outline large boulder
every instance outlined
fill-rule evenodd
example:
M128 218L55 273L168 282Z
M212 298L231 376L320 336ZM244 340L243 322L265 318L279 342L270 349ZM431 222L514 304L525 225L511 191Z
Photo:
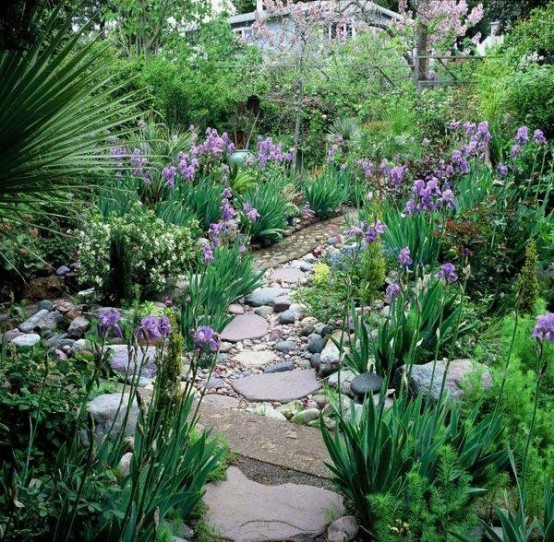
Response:
M409 375L408 384L408 394L415 396L421 393L434 401L438 401L444 376L446 371L445 386L445 394L452 400L464 399L464 388L477 383L485 392L492 387L492 379L489 369L484 365L469 359L458 359L450 362L447 369L447 362L443 360L438 360L433 374L434 362L418 365L413 365L410 373L410 366L404 365L397 370L395 377L395 386L398 390L404 374Z
M93 421L94 425L94 433L97 438L101 439L107 436L113 440L124 430L125 435L130 435L133 433L137 423L139 413L139 409L135 396L129 407L129 393L112 393L100 395L90 401L87 405L87 410ZM129 413L125 424L126 413L128 407Z

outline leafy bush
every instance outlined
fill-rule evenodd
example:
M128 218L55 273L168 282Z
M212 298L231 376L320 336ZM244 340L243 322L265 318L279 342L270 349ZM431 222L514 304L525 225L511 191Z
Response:
M429 268L436 267L439 258L441 245L440 238L437 234L437 228L436 223L438 216L424 214L405 216L397 209L390 205L385 205L383 215L383 222L387 225L383 237L383 241L387 257L392 260L396 260L398 250L405 247L409 248L411 257L416 265Z
M195 252L190 228L173 226L156 217L153 211L144 209L141 205L136 204L133 213L123 216L110 216L106 222L96 216L91 216L86 230L80 232L81 243L80 250L81 273L80 278L81 282L94 286L104 298L113 300L130 299L135 295L134 286L140 287L143 297L160 293L172 285L193 261Z
M404 289L392 303L389 316L379 327L376 340L373 344L373 352L377 372L383 375L403 364L418 363L426 363L440 356L448 356L450 351L455 351L454 339L458 339L472 328L472 324L462 319L462 306L458 289L447 286L441 281L428 277L413 288Z
M91 421L85 415L87 402L95 391L103 357L82 372L73 368L70 362L52 364L46 357L43 364L24 355L2 364L2 376L9 385L0 391L0 411L4 421L8 414L17 424L9 428L2 424L2 476L0 480L0 532L5 541L38 539L59 540L127 540L150 541L155 539L157 531L170 511L177 511L181 519L187 518L200 500L206 480L217 469L221 454L216 441L208 439L208 433L195 433L194 381L197 363L193 364L193 377L182 392L180 387L182 339L176 332L169 339L169 352L165 355L158 349L156 365L159 373L148 407L133 384L124 391L137 400L139 407L137 427L131 447L132 453L127 474L119 466L122 456L130 450L124 432L110 428L107 438L96 439ZM144 361L136 344L133 359L139 369ZM122 402L119 408L125 425L130 413ZM22 384L22 373L27 376Z
M284 182L278 178L270 178L265 182L260 183L256 189L247 191L239 197L241 202L249 204L259 212L260 217L250 225L249 232L253 241L274 242L280 238L287 227L287 212L290 208L289 200L284 192Z
M205 177L196 184L179 184L168 196L165 201L158 205L156 209L157 215L170 220L178 225L185 225L188 218L193 213L201 228L206 232L209 228L210 224L218 222L221 215L220 205L222 188L221 183L214 183L210 177Z
M311 209L317 217L325 217L333 215L347 199L346 188L338 179L335 175L330 172L326 172L323 176L314 178L315 179L305 181L302 187L305 201L309 204Z
M528 244L526 250L526 256L525 263L516 281L517 301L520 310L524 313L533 313L538 300L540 288L537 277L538 257L535 243L531 240Z
M322 424L323 436L333 462L329 466L339 489L354 505L364 532L379 540L396 540L389 532L406 523L415 540L447 540L447 533L442 530L446 526L453 530L468 531L467 508L475 499L477 488L485 487L491 479L507 462L507 453L496 450L503 432L498 416L492 415L478 422L476 409L466 420L462 420L458 406L441 402L436 406L424 406L422 398L411 400L401 395L390 409L384 409L384 399L377 406L371 397L367 399L359 412L346 415L340 407L335 407L339 420L339 430L332 433ZM382 538L387 532L391 538ZM387 520L383 521L383 509Z
M349 305L352 301L361 306L367 306L380 297L385 282L385 261L380 241L376 240L372 243L361 242L357 247L355 244L342 246L339 250L325 257L325 263L321 262L316 266L311 286L295 292L295 299L307 306L310 313L322 321L344 318Z

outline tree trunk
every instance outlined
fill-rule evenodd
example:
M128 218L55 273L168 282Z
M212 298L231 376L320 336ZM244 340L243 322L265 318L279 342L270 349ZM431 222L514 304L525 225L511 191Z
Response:
M300 171L300 157L299 150L301 131L301 126L303 103L303 82L301 77L298 83L298 94L297 98L295 119L294 138L294 143L293 141L294 149L294 163L296 171Z
M428 81L429 77L429 53L428 48L429 38L427 25L420 19L417 21L416 34L417 32L416 50L416 57L415 62L416 68L416 76L418 87L420 91L422 82Z

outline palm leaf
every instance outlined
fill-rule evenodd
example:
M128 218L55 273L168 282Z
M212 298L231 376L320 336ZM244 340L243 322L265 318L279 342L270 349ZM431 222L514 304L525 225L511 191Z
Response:
M71 14L65 16L58 8L49 18L36 44L27 51L0 51L0 184L0 220L24 222L23 213L45 214L44 206L53 200L64 203L77 190L91 186L115 169L108 152L110 131L120 128L140 114L134 96L120 92L125 83L112 85L107 62L99 62L104 54L87 35L87 27L72 35L71 26Z

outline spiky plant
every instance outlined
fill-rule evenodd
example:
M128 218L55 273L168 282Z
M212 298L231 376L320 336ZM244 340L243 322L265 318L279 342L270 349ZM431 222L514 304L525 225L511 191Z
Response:
M96 183L117 166L111 162L109 155L109 135L125 126L139 114L134 97L121 91L126 82L113 85L109 71L109 63L101 60L105 53L90 36L90 26L84 26L77 32L72 32L72 16L57 8L48 17L34 44L28 50L0 51L0 223L28 223L28 214L36 217L48 213L48 204L53 202L69 204L76 191ZM34 16L39 20L45 15L39 9Z

